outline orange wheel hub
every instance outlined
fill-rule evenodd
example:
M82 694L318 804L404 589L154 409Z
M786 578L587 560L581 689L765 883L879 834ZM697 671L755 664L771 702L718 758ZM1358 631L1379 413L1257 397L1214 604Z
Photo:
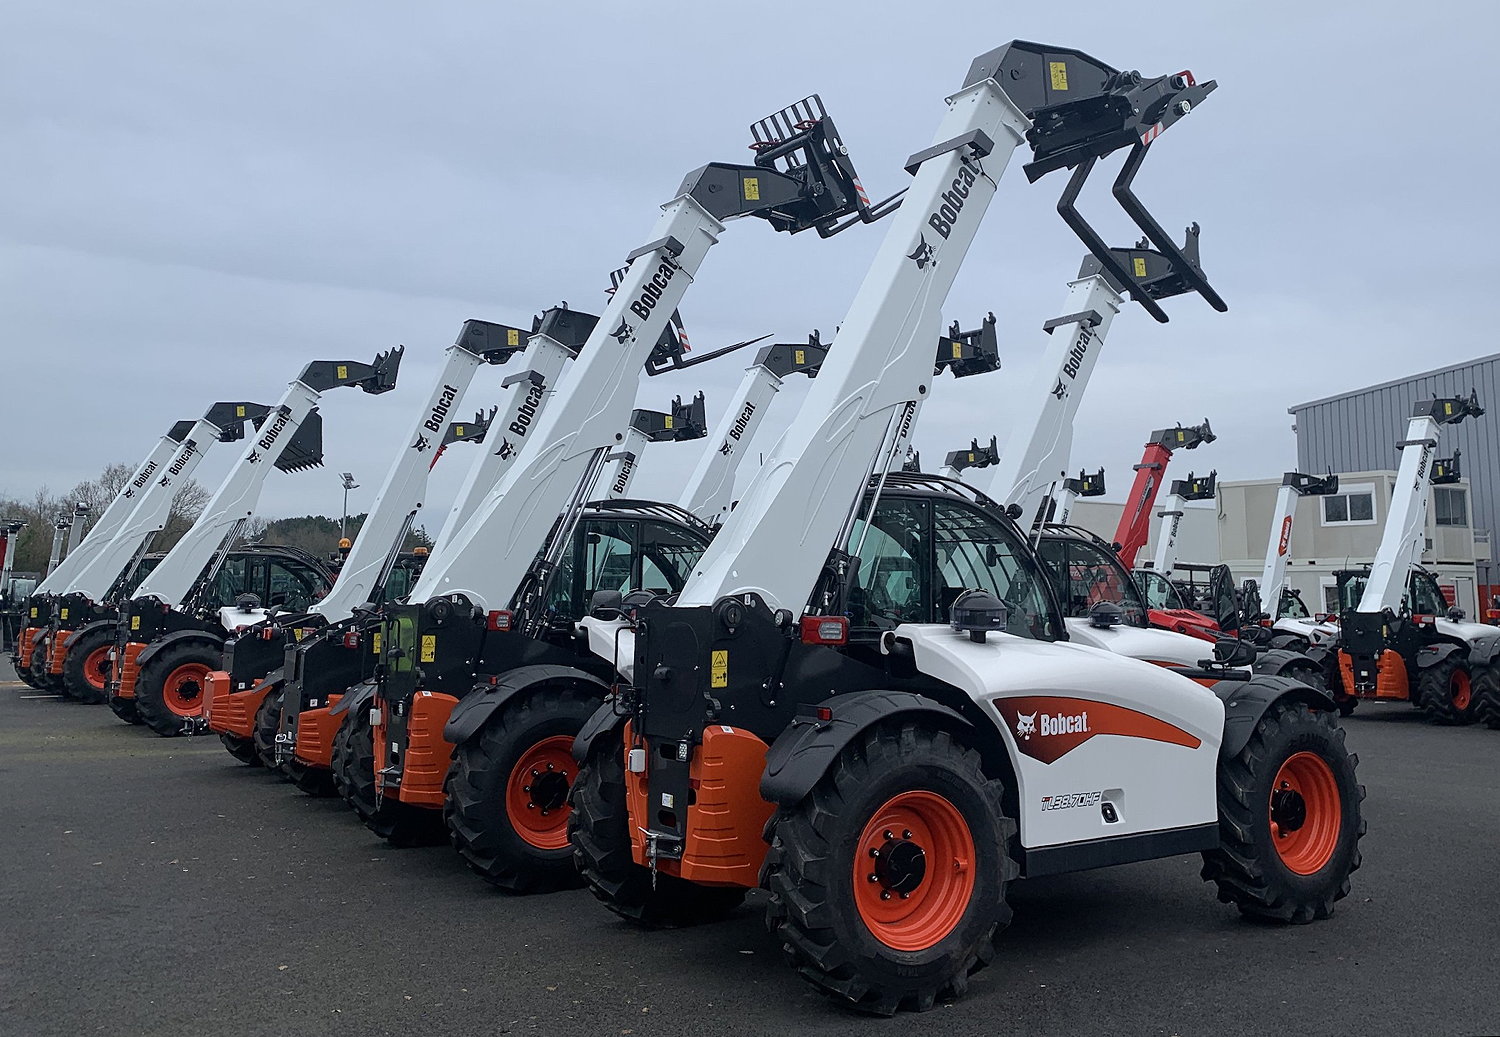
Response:
M1311 875L1326 866L1335 852L1342 826L1341 796L1331 767L1323 758L1312 752L1303 751L1290 756L1281 766L1273 782L1268 806L1272 841L1283 864L1296 875Z
M962 814L948 799L929 791L909 791L891 798L876 811L859 836L853 867L854 904L868 930L882 943L897 951L922 951L938 943L956 929L972 898L976 880L974 840Z
M507 783L505 798L507 815L514 830L528 844L543 850L557 850L568 846L567 822L570 811L568 796L575 770L572 754L573 736L558 735L543 739L524 751L512 770Z
M1467 671L1456 669L1450 681L1449 689L1452 706L1460 712L1465 711L1470 707L1472 699L1472 691L1471 676Z
M85 679L90 686L96 690L103 691L107 683L107 675L109 668L109 655L112 648L108 643L97 648L86 657L83 664L83 671Z
M202 714L205 698L208 692L210 667L200 663L185 663L169 673L163 685L163 701L170 711L181 717L194 717Z

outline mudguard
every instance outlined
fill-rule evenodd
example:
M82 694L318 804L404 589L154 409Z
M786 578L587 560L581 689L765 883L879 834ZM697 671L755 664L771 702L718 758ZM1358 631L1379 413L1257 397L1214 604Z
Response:
M1313 658L1310 654L1282 648L1272 648L1259 653L1253 665L1253 673L1258 676L1278 676L1294 665L1308 665L1315 669L1321 669L1321 663Z
M71 641L75 641L89 633L101 630L108 631L113 635L118 626L118 619L111 618L91 622L77 629L72 635Z
M180 630L168 634L148 645L136 659L137 667L143 667L168 648L194 641L200 642L222 653L224 637L199 630Z
M1449 643L1437 643L1423 646L1416 654L1416 666L1419 671L1428 669L1444 661L1456 653L1466 652L1466 646Z
M597 688L601 698L609 692L609 686L589 673L572 667L550 664L541 664L522 667L505 672L495 684L479 684L472 693L463 697L454 708L444 728L444 739L455 746L463 744L481 729L492 715L520 692L541 684L581 686Z
M588 720L575 738L572 751L574 757L580 764L586 762L594 743L598 738L622 727L628 718L626 714L616 712L616 698L611 695L606 697L600 706Z
M374 697L376 689L376 683L374 679L367 679L352 686L329 711L331 717L349 712L356 707L367 707Z
M823 722L801 714L774 741L766 755L766 763L759 787L762 798L777 804L792 805L803 799L823 776L843 749L866 729L887 718L900 715L925 715L938 720L946 727L972 729L970 722L949 707L914 693L889 691L863 691L836 696L818 705L832 709L832 719Z
M1500 631L1495 636L1476 639L1469 644L1469 663L1472 670L1477 670L1482 667L1494 664L1500 657Z
M284 685L285 681L284 666L276 668L259 679L249 688L239 691L232 692L232 694L244 694L272 688L278 685Z
M1325 693L1289 678L1259 675L1248 681L1220 681L1211 688L1225 704L1224 736L1220 748L1221 757L1230 758L1238 755L1250 739L1259 720L1273 703L1284 699L1302 702L1314 709L1332 711L1337 709L1333 699Z

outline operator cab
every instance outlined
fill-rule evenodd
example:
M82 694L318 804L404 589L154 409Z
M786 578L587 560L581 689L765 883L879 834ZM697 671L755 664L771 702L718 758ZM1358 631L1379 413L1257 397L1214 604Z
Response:
M1147 627L1147 604L1140 588L1109 545L1087 530L1075 526L1048 525L1037 543L1037 553L1046 567L1056 595L1067 619L1088 619L1093 608L1103 602L1120 608L1123 626Z

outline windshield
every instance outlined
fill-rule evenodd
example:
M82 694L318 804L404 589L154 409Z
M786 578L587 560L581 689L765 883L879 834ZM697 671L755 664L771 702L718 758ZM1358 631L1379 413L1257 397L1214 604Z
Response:
M1298 592L1288 589L1283 589L1281 596L1280 603L1277 614L1279 618L1300 619L1310 618L1310 614Z
M1446 615L1449 605L1436 581L1430 573L1416 569L1412 574L1410 587L1411 597L1411 610L1412 614L1441 616Z
M1070 536L1057 535L1044 537L1038 546L1038 553L1046 567L1065 615L1070 618L1083 618L1098 602L1110 602L1120 606L1125 612L1127 624L1145 625L1145 607L1140 590L1112 553L1095 543Z
M1153 570L1136 570L1134 575L1144 594L1147 607L1151 609L1180 609L1184 607L1177 589L1166 577Z

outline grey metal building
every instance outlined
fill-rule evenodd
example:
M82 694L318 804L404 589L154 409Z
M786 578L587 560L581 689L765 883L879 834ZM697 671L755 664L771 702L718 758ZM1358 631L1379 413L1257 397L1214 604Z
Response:
M1460 396L1475 390L1487 414L1443 430L1437 453L1445 458L1461 451L1460 468L1472 491L1467 501L1446 493L1432 502L1438 523L1471 524L1482 560L1488 556L1489 532L1500 526L1500 353L1290 407L1296 433L1298 469L1307 472L1346 472L1392 470L1398 466L1399 450L1396 445L1404 436L1407 423L1416 402L1438 396ZM1478 562L1481 601L1499 589L1500 571L1491 560Z

